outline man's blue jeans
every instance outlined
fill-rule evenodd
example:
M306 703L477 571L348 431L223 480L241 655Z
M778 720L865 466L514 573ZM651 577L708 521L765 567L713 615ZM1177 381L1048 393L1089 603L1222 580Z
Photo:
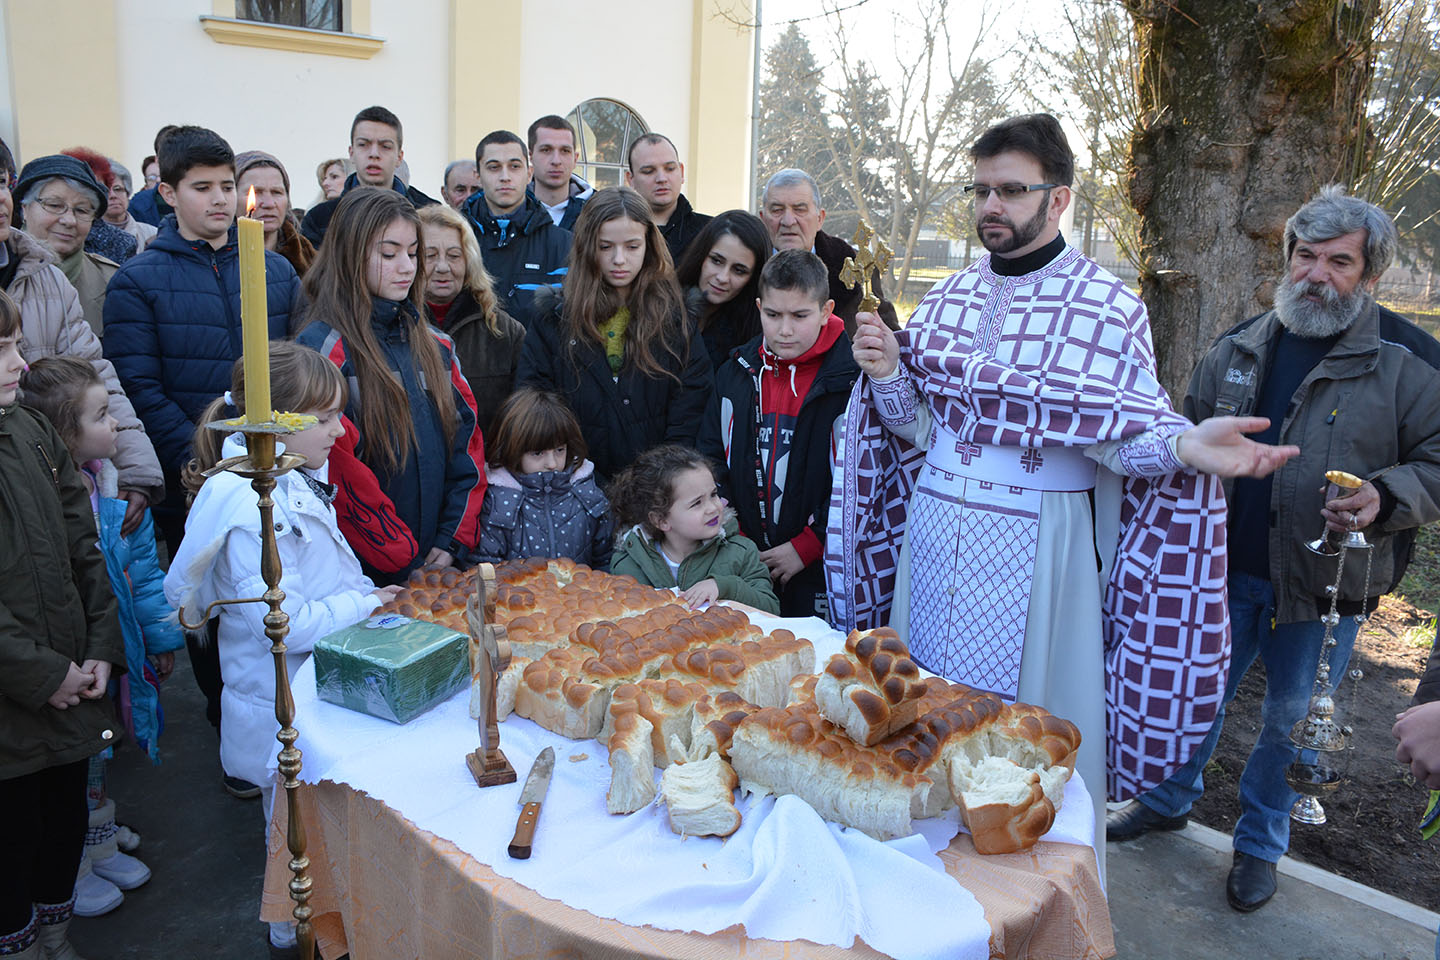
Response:
M1272 863L1278 861L1288 848L1289 810L1298 796L1284 780L1285 768L1296 759L1297 749L1288 737L1294 724L1306 716L1325 627L1320 620L1274 625L1275 603L1273 586L1269 581L1237 572L1228 578L1229 611L1232 629L1232 655L1223 703L1210 732L1188 761L1167 780L1137 799L1162 816L1175 817L1187 814L1204 789L1202 772L1217 746L1225 711L1250 665L1259 657L1265 665L1266 691L1262 709L1262 729L1241 776L1238 792L1242 812L1233 832L1234 849ZM1343 617L1334 632L1337 643L1331 654L1331 688L1344 676L1359 626L1353 617Z

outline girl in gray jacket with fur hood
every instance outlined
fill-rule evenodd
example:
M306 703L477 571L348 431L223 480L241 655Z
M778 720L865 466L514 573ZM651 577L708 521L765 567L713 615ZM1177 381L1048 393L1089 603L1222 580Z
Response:
M587 451L577 418L558 394L525 387L508 397L496 415L494 432L487 440L487 490L480 521L481 536L475 559L492 562L535 557L550 559L565 557L602 571L609 567L613 545L613 532L608 500L595 481L593 463L586 458Z

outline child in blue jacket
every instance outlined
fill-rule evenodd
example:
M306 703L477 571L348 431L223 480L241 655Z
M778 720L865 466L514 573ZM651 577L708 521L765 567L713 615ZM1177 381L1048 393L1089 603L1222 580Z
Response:
M110 462L117 445L117 422L110 413L108 391L91 364L73 357L57 356L37 360L21 379L25 403L44 414L60 434L90 494L101 549L118 606L128 671L110 684L127 731L155 764L158 760L157 741L163 722L158 699L158 686L173 670L174 654L185 642L162 589L164 574L158 562L153 523L148 511L139 528L127 538L120 533L128 502L118 498L115 467ZM76 914L90 917L111 911L123 901L122 891L143 885L151 873L141 861L118 849L123 840L128 850L139 844L138 837L115 824L115 803L106 794L105 768L110 749L91 758L86 804L90 811L84 858L76 887Z

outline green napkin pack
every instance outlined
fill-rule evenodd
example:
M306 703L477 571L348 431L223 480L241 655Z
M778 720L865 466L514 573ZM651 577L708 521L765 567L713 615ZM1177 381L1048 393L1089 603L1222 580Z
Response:
M389 613L377 615L332 633L316 642L313 651L319 698L356 711L402 724L456 693L470 682L468 636L446 627Z

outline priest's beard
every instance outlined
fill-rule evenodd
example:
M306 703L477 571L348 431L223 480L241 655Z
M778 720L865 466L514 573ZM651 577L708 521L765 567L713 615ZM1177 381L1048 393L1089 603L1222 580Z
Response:
M1048 197L1033 217L1019 227L1008 217L997 215L987 215L977 222L977 232L982 243L989 252L1002 255L1024 247L1038 237L1046 225L1048 205ZM987 224L1000 224L1010 228L1009 238L994 240L988 239L980 228Z
M1362 286L1358 285L1348 294L1342 295L1326 284L1304 281L1295 283L1287 272L1282 278L1276 292L1274 307L1279 322L1295 336L1310 339L1324 339L1343 332L1353 323L1368 297ZM1310 294L1322 297L1318 303L1306 299Z

